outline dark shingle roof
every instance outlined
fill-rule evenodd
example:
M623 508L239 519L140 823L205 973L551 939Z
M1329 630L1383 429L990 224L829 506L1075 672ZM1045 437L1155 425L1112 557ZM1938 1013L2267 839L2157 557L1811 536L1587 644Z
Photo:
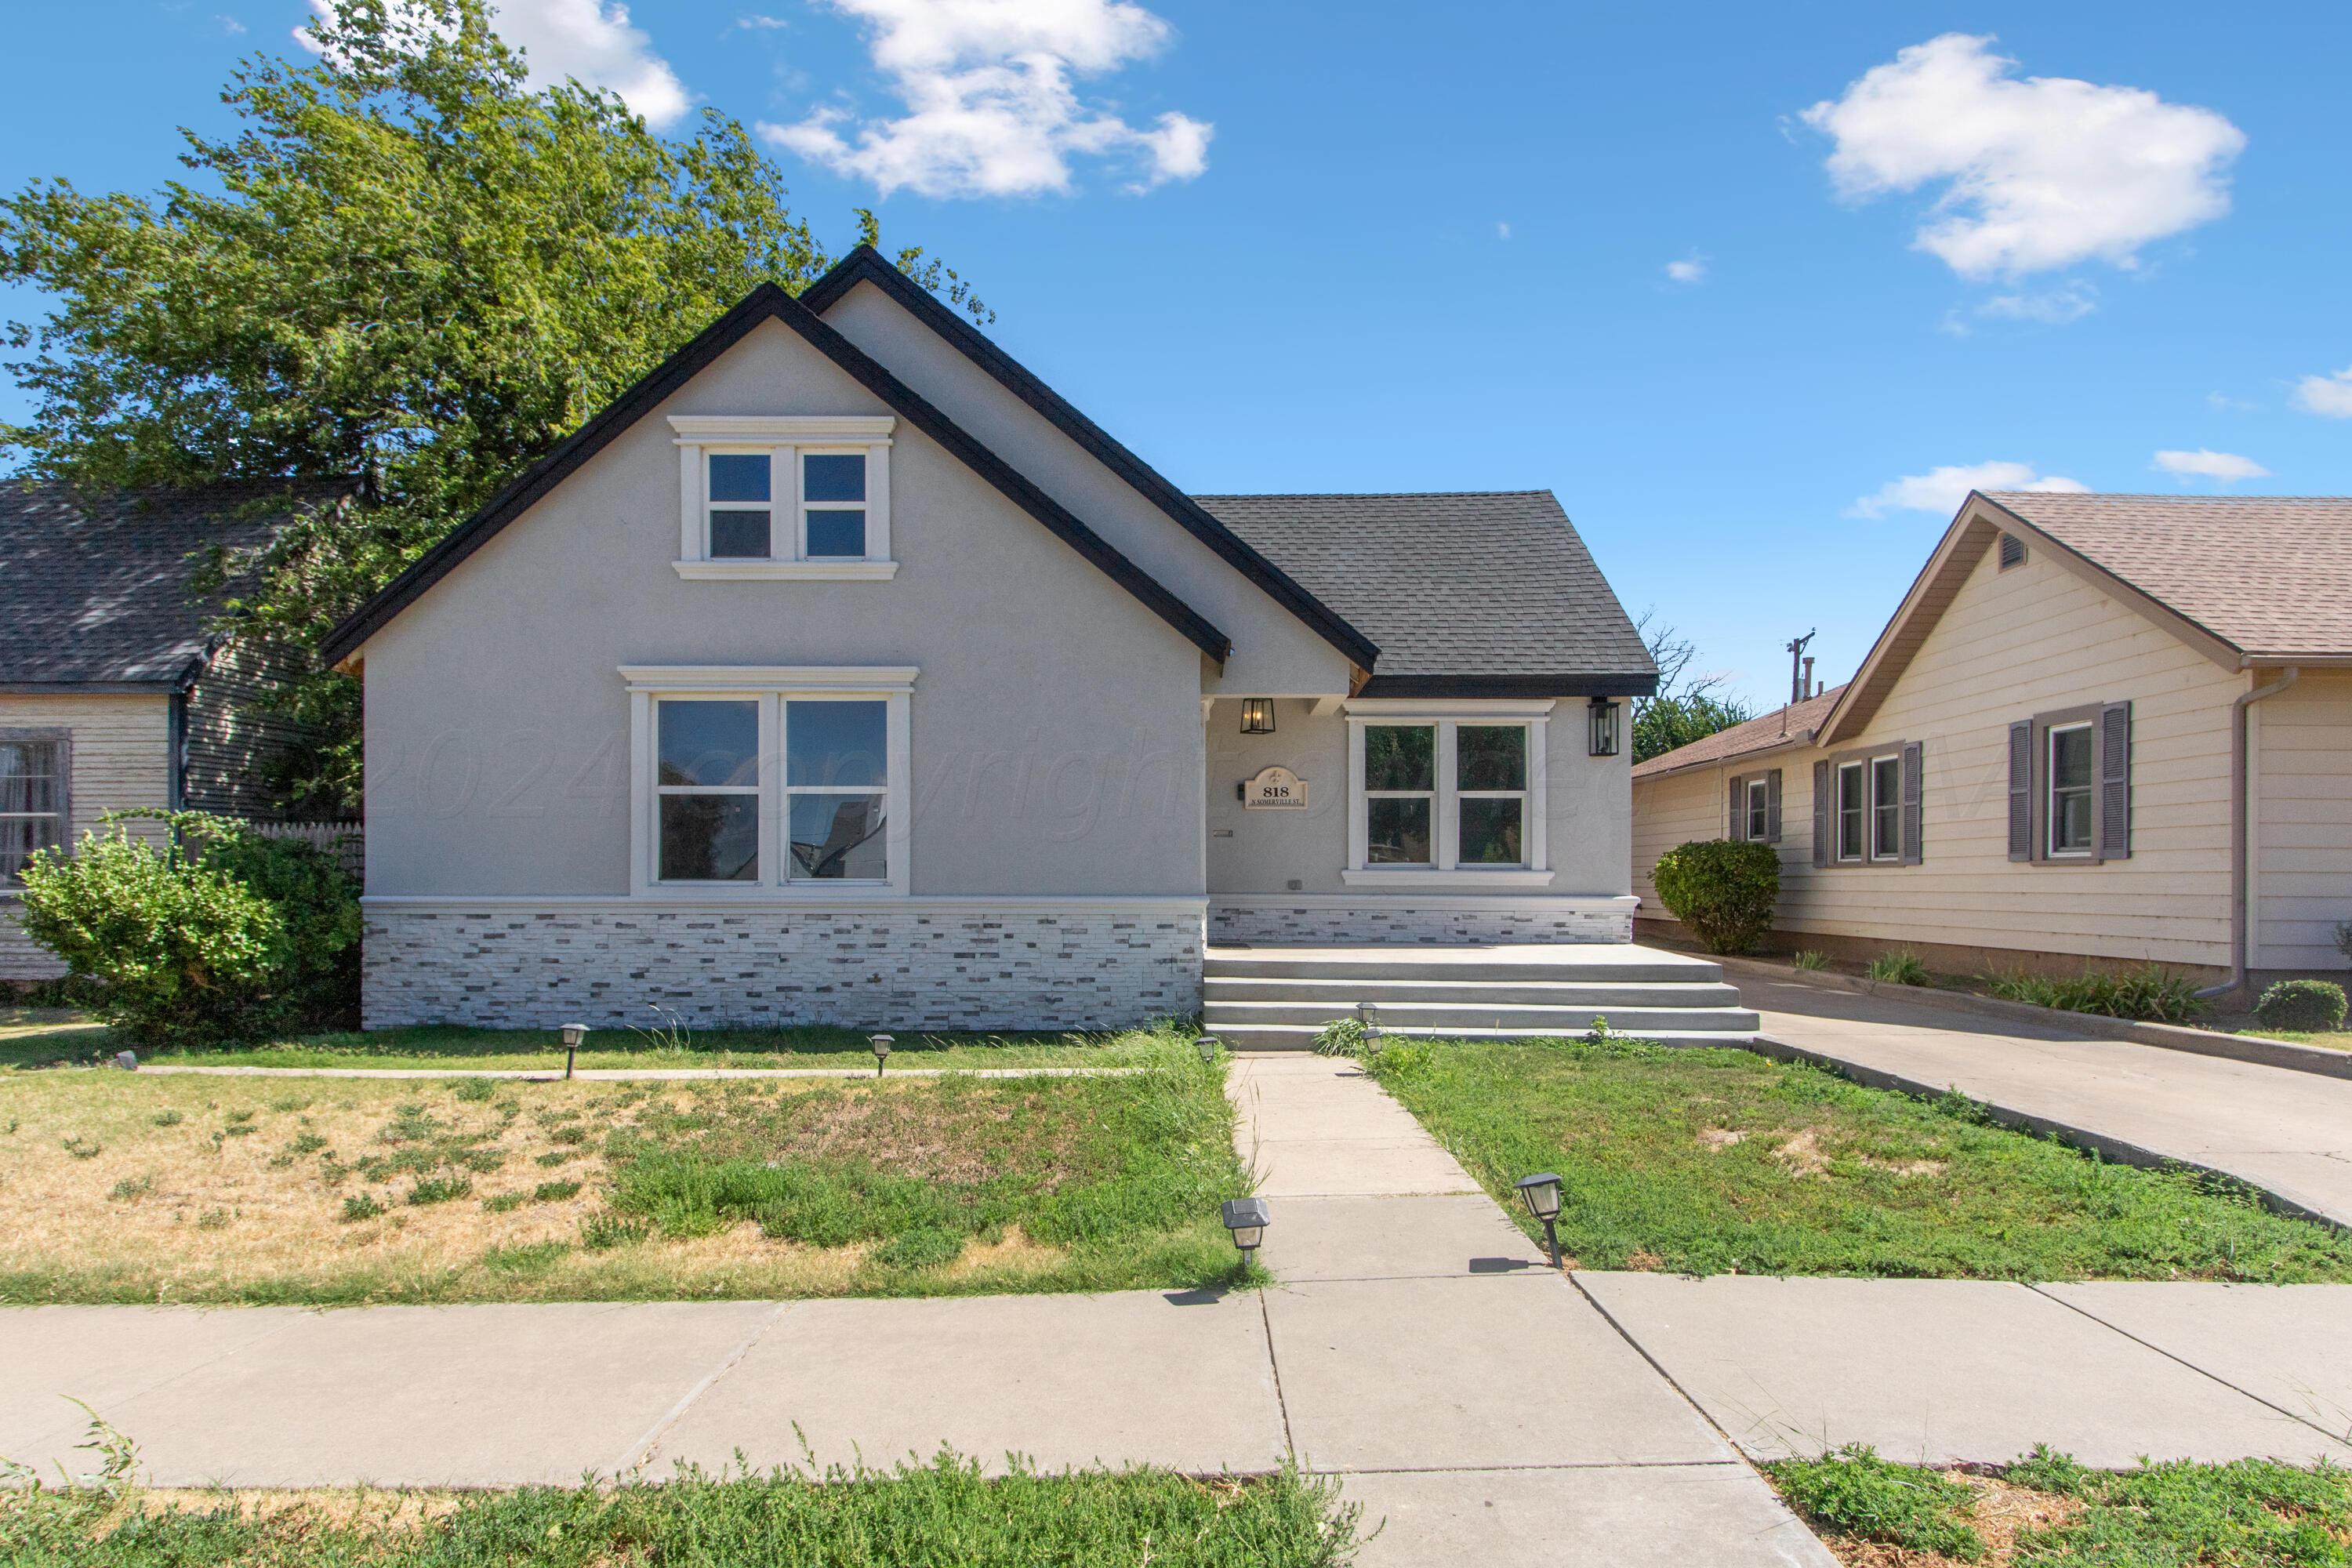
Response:
M1805 700L1776 710L1637 763L1632 771L1636 781L1810 741L1846 689L1843 683Z
M1366 695L1503 695L1647 694L1657 674L1642 639L1552 493L1539 491L1336 495L1201 495L1193 499L1289 577L1378 645L1380 652Z
M137 491L91 498L54 481L0 480L0 690L30 687L173 688L184 683L207 651L214 605L193 602L188 591L194 553L215 542L236 551L266 543L283 519L238 515L255 499L280 488L231 484L173 491Z
M2352 652L2352 497L2231 497L2084 493L1989 492L1986 498L2250 657L2339 657Z

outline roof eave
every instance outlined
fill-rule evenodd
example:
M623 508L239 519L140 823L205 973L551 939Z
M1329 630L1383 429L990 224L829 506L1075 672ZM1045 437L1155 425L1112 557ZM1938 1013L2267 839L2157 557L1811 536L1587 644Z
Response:
M1589 697L1644 697L1655 694L1658 676L1651 672L1596 672L1546 674L1382 674L1376 671L1355 695L1370 699L1389 698L1510 699Z

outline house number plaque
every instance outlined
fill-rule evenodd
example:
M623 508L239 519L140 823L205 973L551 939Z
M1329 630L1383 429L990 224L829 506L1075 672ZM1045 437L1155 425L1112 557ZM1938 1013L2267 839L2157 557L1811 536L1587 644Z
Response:
M1279 765L1270 765L1242 784L1241 793L1245 809L1255 810L1305 809L1308 803L1307 784L1288 769Z

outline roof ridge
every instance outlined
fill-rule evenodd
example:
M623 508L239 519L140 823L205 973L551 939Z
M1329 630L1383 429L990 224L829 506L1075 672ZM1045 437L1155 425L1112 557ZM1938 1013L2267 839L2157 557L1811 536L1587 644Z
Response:
M2319 502L2352 504L2352 495L2280 495L2265 494L2198 495L2175 492L1988 490L1981 493L1991 499L2027 498L2039 501L2059 500L2080 501L2106 500L2173 503L2238 503Z
M1556 500L1556 493L1546 487L1508 489L1434 490L1416 491L1353 491L1192 492L1193 499L1200 500L1366 500L1464 499L1491 497L1514 497L1551 496Z

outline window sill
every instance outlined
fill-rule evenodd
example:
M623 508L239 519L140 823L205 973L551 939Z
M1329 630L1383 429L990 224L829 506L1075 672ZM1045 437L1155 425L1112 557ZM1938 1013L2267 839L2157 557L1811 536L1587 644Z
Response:
M650 901L734 901L775 903L820 902L906 896L907 889L888 881L843 880L819 885L803 881L780 884L696 882L656 883L639 889L632 896Z
M887 581L893 579L899 564L894 561L846 560L776 561L771 560L704 560L674 562L674 569L686 581Z
M1372 889L1412 889L1464 890L1476 889L1524 889L1549 887L1555 876L1552 870L1518 868L1443 870L1428 868L1370 868L1343 869L1340 876L1345 886Z

